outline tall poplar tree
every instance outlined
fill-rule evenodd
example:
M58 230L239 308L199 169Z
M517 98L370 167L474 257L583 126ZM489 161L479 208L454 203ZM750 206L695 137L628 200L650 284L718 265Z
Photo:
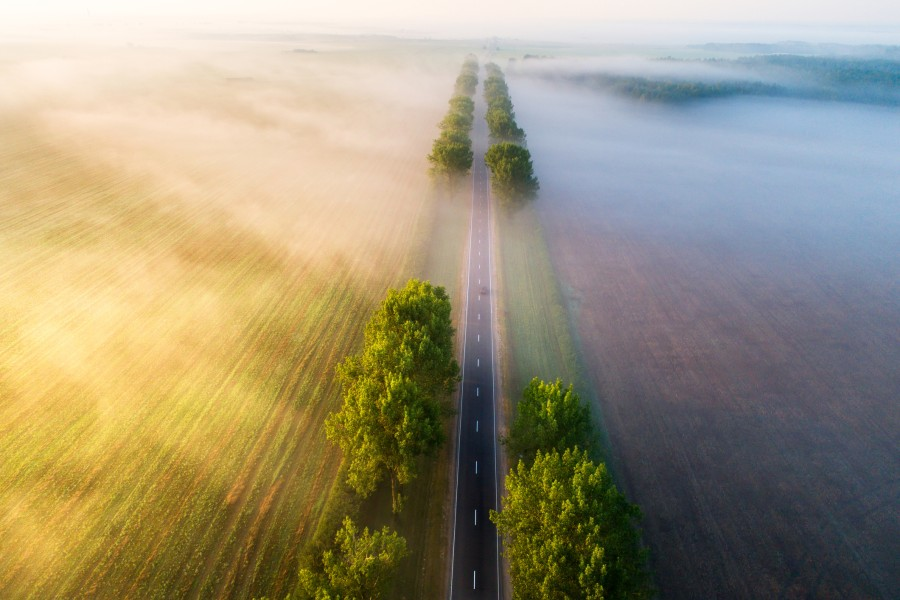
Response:
M459 379L459 367L453 356L453 336L450 301L444 289L412 278L402 290L391 290L366 327L364 348L361 354L348 357L337 369L344 396L342 408L326 419L326 435L342 448L347 469L349 485L363 497L369 496L386 475L390 479L394 512L399 512L402 506L400 487L416 477L416 463L419 456L433 453L444 440L442 418L451 411L444 401Z
M551 600L573 598L593 600L629 599L640 600L652 598L653 590L646 566L647 554L641 547L635 523L640 517L640 510L626 499L615 487L604 465L593 463L584 452L574 449L561 453L555 450L545 453L539 452L530 467L523 460L506 478L507 493L500 513L491 510L490 518L504 537L505 555L509 560L514 600Z

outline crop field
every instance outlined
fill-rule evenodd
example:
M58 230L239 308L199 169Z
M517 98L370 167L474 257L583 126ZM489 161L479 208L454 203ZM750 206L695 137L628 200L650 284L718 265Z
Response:
M0 72L0 594L5 598L139 598L284 596L294 585L299 558L311 542L335 482L341 454L324 438L323 419L340 401L333 366L361 344L363 326L386 288L429 270L451 275L458 256L436 259L429 240L435 217L425 158L463 53L438 47L400 48L386 40L210 37L139 43L4 44ZM422 543L438 543L419 531L408 570L422 570Z
M664 598L891 598L899 588L900 523L898 517L900 358L900 262L897 161L900 121L888 110L794 101L741 101L674 109L640 105L575 88L551 88L522 78L509 83L521 126L526 130L542 189L537 208L569 308L575 316L589 376L599 395L616 470L630 498L641 506L658 582Z

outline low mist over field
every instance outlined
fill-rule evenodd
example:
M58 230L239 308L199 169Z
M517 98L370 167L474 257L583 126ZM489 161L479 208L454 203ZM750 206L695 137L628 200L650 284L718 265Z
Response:
M463 53L359 38L158 35L123 39L97 32L96 37L51 42L41 38L3 43L0 69L0 516L0 597L215 597L282 596L293 589L300 555L309 544L337 474L339 455L324 439L322 420L339 399L333 367L361 338L362 326L383 291L423 267L432 219L426 156Z
M614 78L648 83L746 81L748 62L617 58L517 60L510 87L541 184L539 209L610 436L614 466L646 516L645 527L664 597L889 597L900 585L895 567L900 531L896 513L900 451L897 446L900 348L900 115L892 102L857 102L852 81L836 92L849 101L798 99L789 94L711 94L697 98L644 97L616 87ZM792 90L822 89L814 74L779 69L766 80Z

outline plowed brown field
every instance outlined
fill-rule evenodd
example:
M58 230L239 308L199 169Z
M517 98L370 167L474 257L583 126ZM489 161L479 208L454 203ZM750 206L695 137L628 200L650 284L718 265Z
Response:
M577 91L552 91L522 80L512 90L542 184L540 210L555 266L563 283L593 383L598 391L618 476L645 514L644 529L664 598L833 598L892 597L900 587L900 522L900 258L900 180L894 167L900 158L897 114L830 105L737 105L691 111L629 106Z

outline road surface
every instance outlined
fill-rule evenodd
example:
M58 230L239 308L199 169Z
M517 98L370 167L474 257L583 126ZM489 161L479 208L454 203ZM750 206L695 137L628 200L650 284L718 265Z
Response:
M449 595L451 599L500 599L499 542L495 526L488 520L489 510L497 508L498 497L496 411L494 403L494 359L492 261L491 246L491 214L487 169L483 160L487 139L486 127L480 92L476 95L476 115L472 133L474 155L473 168L472 211L466 282L462 367L459 402L456 476Z

